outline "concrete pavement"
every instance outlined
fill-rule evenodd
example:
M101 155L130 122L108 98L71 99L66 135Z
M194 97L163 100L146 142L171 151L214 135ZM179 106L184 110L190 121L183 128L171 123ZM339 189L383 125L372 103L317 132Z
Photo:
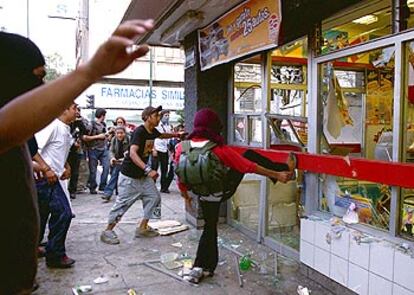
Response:
M39 290L34 294L72 294L71 288L80 285L91 285L93 290L89 294L127 294L128 289L134 289L137 294L239 294L297 294L296 290L299 285L305 286L312 290L313 295L328 295L333 294L322 288L300 274L298 262L278 256L278 276L274 276L275 253L270 249L251 240L238 231L227 225L219 225L220 243L235 247L239 251L243 253L252 252L253 259L263 265L262 272L268 272L262 275L258 269L252 269L246 272L242 272L244 279L244 287L240 289L236 274L233 253L226 249L220 248L220 261L214 277L205 279L198 287L190 286L140 264L148 260L159 259L161 254L174 251L180 255L188 255L194 258L201 231L192 227L187 231L168 236L143 239L134 239L134 233L137 223L142 216L142 204L139 200L126 214L119 225L115 229L121 241L121 245L108 245L100 242L100 234L106 225L107 215L114 201L104 204L99 195L79 194L72 204L76 215L72 222L67 241L67 255L77 260L75 266L69 269L50 269L45 266L44 258L39 259L39 266L37 279L40 285ZM162 194L162 219L174 219L185 224L184 203L173 183L170 194ZM109 279L108 283L94 284L93 280L103 275ZM181 241L182 249L170 245ZM160 263L155 265L164 268Z

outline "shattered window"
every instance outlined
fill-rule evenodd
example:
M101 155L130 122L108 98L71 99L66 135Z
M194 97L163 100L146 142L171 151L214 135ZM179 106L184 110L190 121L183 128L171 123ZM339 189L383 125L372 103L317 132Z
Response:
M320 210L329 212L336 216L342 217L346 223L362 223L370 225L383 230L388 230L389 226L391 193L391 186L365 181L358 180L326 175L321 178L322 188L322 197L320 201Z
M335 60L322 64L321 90L321 96L323 107L323 135L321 139L321 151L325 154L338 155L348 157L359 157L384 161L392 161L392 149L394 82L394 47L386 47ZM320 201L321 210L328 211L339 217L348 216L357 222L372 225L381 229L388 229L391 192L389 186L370 182L333 176L325 176L321 178L322 184L322 197Z
M262 107L261 74L261 57L259 55L235 64L234 69L234 113L257 113L261 111Z

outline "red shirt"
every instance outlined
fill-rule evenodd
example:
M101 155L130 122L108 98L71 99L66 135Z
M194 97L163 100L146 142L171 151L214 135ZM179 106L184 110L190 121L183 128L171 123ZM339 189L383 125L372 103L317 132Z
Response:
M214 154L215 154L224 165L241 173L255 173L257 169L257 164L243 157L238 153L228 146L224 145L216 145L212 150ZM177 163L179 162L179 158L181 154L182 149L181 142L176 146L176 150L174 162ZM180 191L188 191L187 187L183 184L178 179L177 184ZM206 141L208 139L202 138L192 138L191 141L196 142Z

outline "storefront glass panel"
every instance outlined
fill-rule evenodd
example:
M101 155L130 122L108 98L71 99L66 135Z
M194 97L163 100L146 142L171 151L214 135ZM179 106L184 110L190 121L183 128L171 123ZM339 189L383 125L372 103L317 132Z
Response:
M403 63L405 67L406 78L405 85L404 105L405 107L404 118L405 122L403 131L404 133L404 141L402 154L404 162L414 164L414 41L405 44L405 59ZM413 238L414 235L413 227L414 221L414 189L402 189L401 202L401 235Z
M321 50L321 54L326 54L349 46L353 46L391 34L392 30L392 26L391 1L377 1L371 5L368 0L366 5L359 5L354 11L346 13L342 15L338 15L325 22L322 27L322 34L323 42Z
M307 141L307 76L307 38L303 38L283 46L271 52L272 62L270 76L271 83L270 106L269 112L266 116L270 135L269 142L270 149L281 150L306 151ZM267 196L267 235L276 241L295 250L299 250L300 233L299 224L299 218L304 206L301 188L303 182L302 171L298 171L297 178L285 184L279 183L275 184L269 183L269 192Z
M259 55L235 64L234 69L234 98L233 103L234 113L257 113L261 112L262 106L261 100L262 96L261 85L262 78L261 77L261 56Z
M233 133L233 140L235 143L242 144L246 144L247 142L247 130L246 125L247 127L246 117L244 116L237 116L233 118L233 124L234 128Z
M261 111L262 113L262 62L261 55L257 55L241 61L234 65L234 73L233 82L234 86L233 99L232 130L233 129L231 138L232 144L237 145L263 147ZM246 229L253 232L257 232L259 224L259 202L261 191L261 179L253 174L247 174L243 179L236 192L230 200L230 214L232 221Z
M359 157L384 161L392 161L392 137L394 82L394 47L387 47L366 52L356 55L346 57L322 64L320 81L321 85L321 96L323 104L323 134L321 138L321 147L322 153L352 157ZM342 217L352 202L356 205L359 218L359 222L369 224L382 229L388 228L389 220L389 208L390 188L384 185L332 176L327 176L322 179L323 183L323 195L320 205L321 209Z
M262 121L261 117L257 116L253 116L249 117L249 142L254 145L259 145L263 142L262 131Z
M250 175L246 175L241 183L238 187L235 193L231 199L231 217L233 221L252 231L257 232L259 224L259 212L260 186L261 180L255 177Z
M405 19L407 19L407 29L414 28L414 0L406 0L406 7L404 7L404 12L403 14Z
M389 226L390 211L391 189L389 186L371 182L326 175L321 177L322 183L322 197L320 203L320 209L331 213L336 216L347 218L349 223L362 223L370 225L383 230L388 230ZM355 211L349 210L352 202L356 207Z

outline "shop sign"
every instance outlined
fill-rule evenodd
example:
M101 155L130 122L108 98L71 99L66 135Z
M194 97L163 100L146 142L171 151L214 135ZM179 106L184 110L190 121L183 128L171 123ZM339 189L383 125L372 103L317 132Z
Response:
M265 50L277 46L280 26L281 22L281 14L280 1L276 0L250 0L236 7L208 26L198 31L201 70L205 70L217 65L222 64L243 56L256 52Z
M151 104L154 106L162 105L164 109L175 110L179 110L184 108L184 88L156 87L152 87L152 92L148 86L137 86L113 84L105 84L97 83L88 88L81 96L79 102L82 106L83 97L94 95L95 99L95 107L110 108L142 109L150 105L150 96L151 98Z

